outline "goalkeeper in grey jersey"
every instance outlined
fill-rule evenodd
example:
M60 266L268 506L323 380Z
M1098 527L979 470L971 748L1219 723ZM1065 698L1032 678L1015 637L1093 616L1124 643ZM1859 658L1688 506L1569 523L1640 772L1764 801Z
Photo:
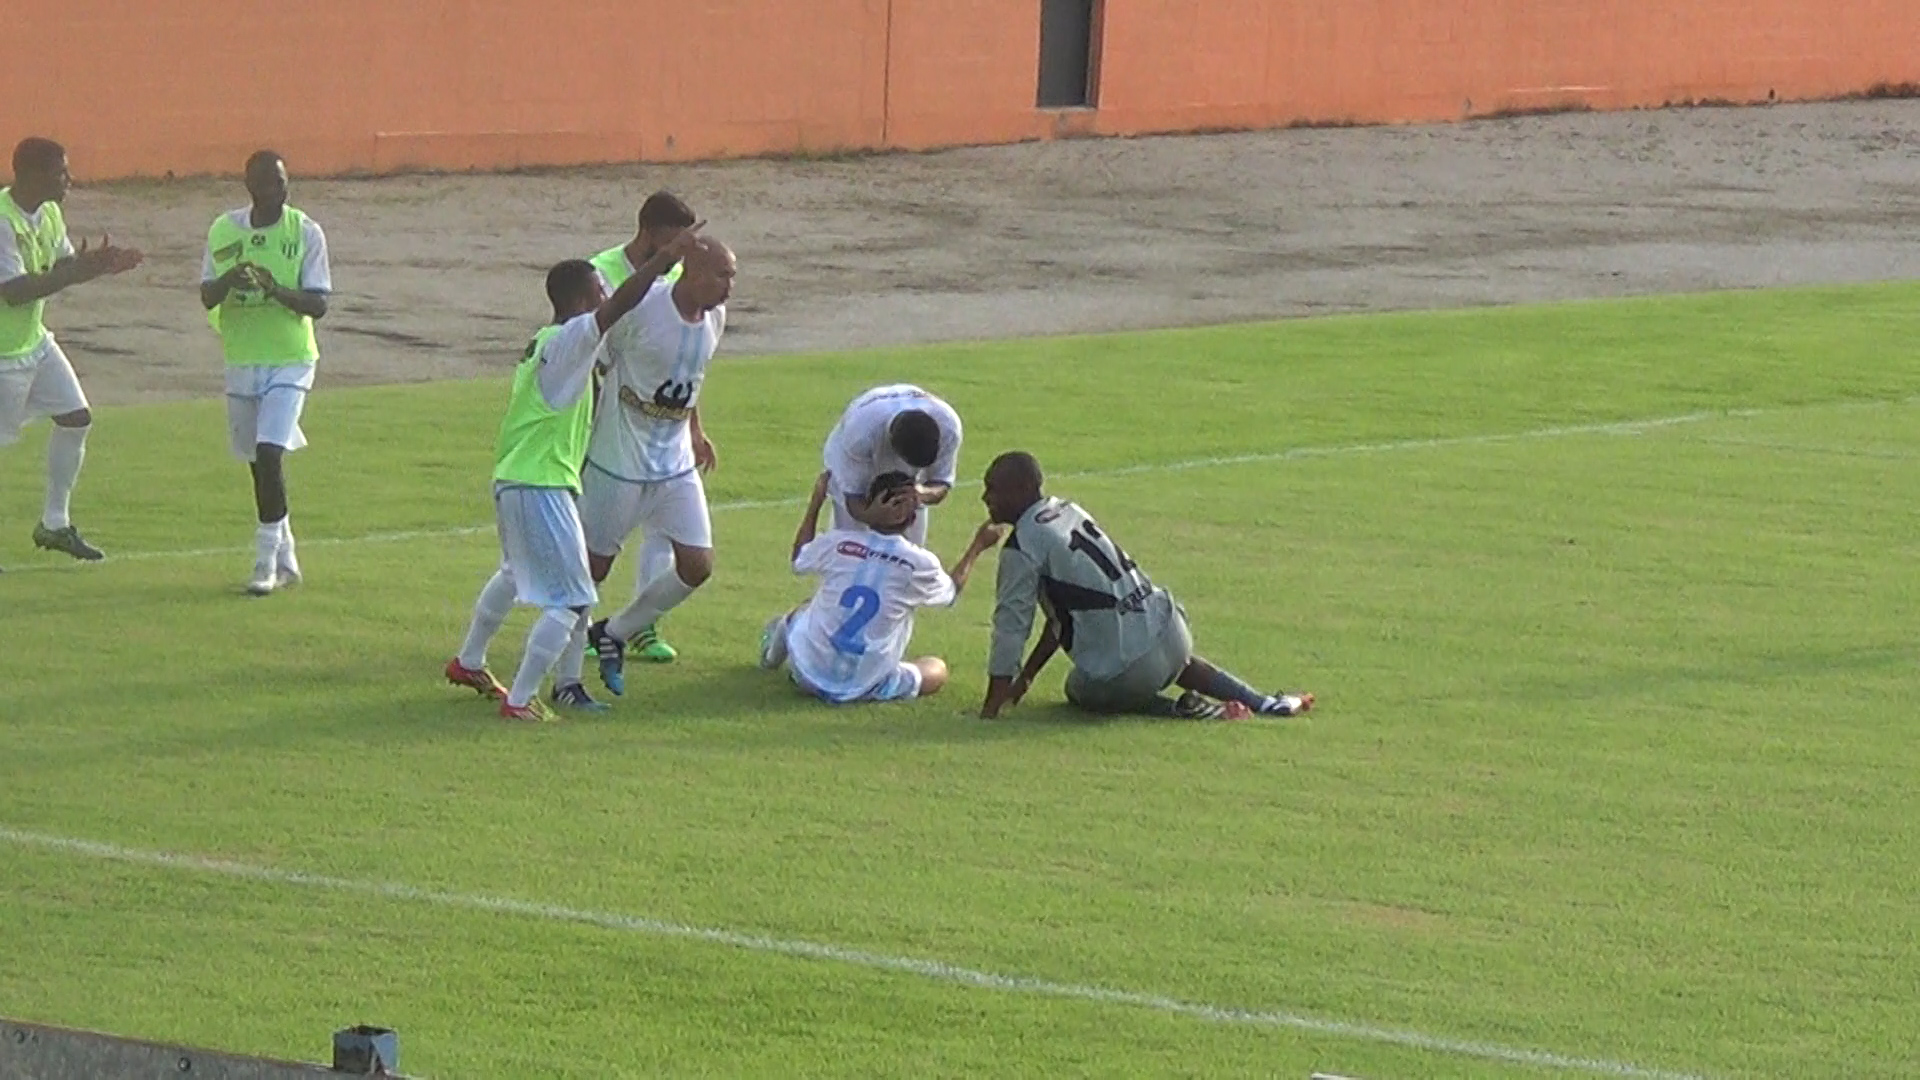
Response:
M1070 501L1044 496L1041 468L1031 454L1016 452L997 457L986 473L983 499L993 523L1013 525L1000 555L988 687L981 715L989 720L1020 699L1057 650L1065 649L1073 666L1066 683L1066 698L1077 707L1099 713L1133 713L1185 718L1242 718L1256 714L1291 716L1312 708L1312 694L1264 694L1196 655L1184 611L1166 590L1154 584L1084 510ZM1038 607L1047 617L1039 640L1023 667L1022 656ZM1162 695L1173 684L1185 691L1177 700Z

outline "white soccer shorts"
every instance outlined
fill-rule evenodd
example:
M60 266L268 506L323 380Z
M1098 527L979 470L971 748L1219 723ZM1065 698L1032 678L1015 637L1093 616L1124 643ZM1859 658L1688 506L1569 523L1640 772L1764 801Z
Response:
M226 378L230 447L236 458L251 463L255 458L257 445L263 443L279 446L290 453L308 444L299 422L315 376L315 363L276 366L254 365L227 365Z
M701 476L696 470L662 481L636 482L620 479L589 463L584 470L580 512L590 553L608 558L619 553L628 537L637 530L660 535L686 547L712 549L713 543L710 513Z
M792 681L802 690L828 704L882 703L915 700L921 693L923 676L921 670L912 663L902 662L877 685L853 696L838 696L825 690L789 662L789 670Z
M586 546L574 493L564 488L497 486L495 492L496 516L504 558L502 568L514 582L518 602L542 608L588 608L597 602L597 593L589 571Z
M34 418L59 416L89 408L89 402L70 363L50 333L29 358L0 371L0 446L18 441L24 426Z

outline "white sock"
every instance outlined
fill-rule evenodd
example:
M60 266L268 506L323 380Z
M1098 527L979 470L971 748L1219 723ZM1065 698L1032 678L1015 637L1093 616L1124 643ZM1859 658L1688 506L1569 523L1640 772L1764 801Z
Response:
M581 683L583 679L584 665L587 642L587 630L591 620L591 612L582 612L576 620L566 650L562 653L554 671L556 686Z
M85 444L91 427L71 428L54 425L48 444L46 501L42 522L49 529L59 530L70 526L70 501L80 473L85 454Z
M256 567L274 568L282 544L283 522L259 524L256 531Z
M646 537L638 553L637 570L634 592L636 599L647 585L674 568L673 542L662 534L655 533Z
M623 642L647 627L654 625L658 619L688 598L694 591L694 587L686 584L672 568L665 573L649 581L630 604L608 621L607 630L614 637Z
M567 648L577 620L571 611L546 609L529 631L523 662L510 690L508 704L525 707L536 696L548 672Z
M503 569L496 572L483 589L476 602L471 624L458 658L460 665L470 670L477 670L485 666L488 646L510 613L515 602L516 592L514 581Z
M279 566L291 568L297 568L294 534L291 528L290 514L279 522L280 534L280 540L277 557Z

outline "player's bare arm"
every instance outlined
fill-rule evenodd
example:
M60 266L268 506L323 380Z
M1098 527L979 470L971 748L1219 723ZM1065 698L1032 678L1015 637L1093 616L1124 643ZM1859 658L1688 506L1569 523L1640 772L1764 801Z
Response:
M254 264L242 261L214 280L201 283L200 289L201 299L205 308L210 310L223 304L232 290L249 287Z
M1012 686L1008 704L1016 704L1022 700L1034 681L1056 654L1060 644L1058 623L1048 619L1032 652Z
M827 500L831 479L831 471L824 471L819 474L814 485L794 540L790 561L796 561L802 549L814 540L817 534L818 517Z
M997 545L1004 534L1004 529L988 521L978 528L969 546L949 572L956 595L963 591L970 575L979 558Z
M717 450L710 438L705 433L699 405L696 403L691 411L689 419L689 432L696 468L703 473L711 472L717 465Z
M114 246L109 235L104 237L99 245L90 247L84 238L74 255L58 261L44 273L20 275L0 285L0 299L13 306L21 306L46 298L72 286L133 269L142 263L143 255L138 249Z
M300 315L317 320L325 316L328 309L328 294L320 291L291 288L280 285L269 271L256 265L252 267L251 284L266 297Z
M594 312L598 329L603 334L641 302L656 280L691 250L705 221L701 221L677 233L674 238L634 270L636 271Z

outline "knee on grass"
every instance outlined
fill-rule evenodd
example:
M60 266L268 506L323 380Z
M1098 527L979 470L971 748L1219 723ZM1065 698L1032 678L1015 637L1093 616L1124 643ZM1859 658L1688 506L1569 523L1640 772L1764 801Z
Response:
M937 694L947 684L950 674L948 666L944 660L938 657L923 657L912 661L913 666L918 669L921 681L919 696L925 697Z

